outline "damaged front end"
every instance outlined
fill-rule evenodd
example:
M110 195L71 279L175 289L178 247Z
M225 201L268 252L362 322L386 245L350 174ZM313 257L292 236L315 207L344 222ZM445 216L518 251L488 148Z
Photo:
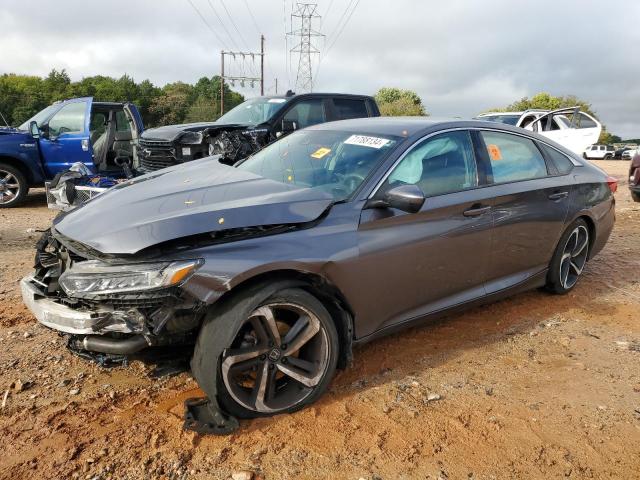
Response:
M22 298L39 322L68 336L70 347L75 350L113 355L131 355L151 346L183 344L193 343L196 329L204 313L204 305L179 287L202 265L200 260L165 262L132 263L112 260L108 263L83 256L47 230L38 243L35 261L35 273L21 281Z
M140 173L148 173L190 161L218 154L222 163L232 165L258 151L271 142L268 129L254 129L241 126L205 127L199 131L186 131L173 140L140 139L138 155L139 161L138 169Z

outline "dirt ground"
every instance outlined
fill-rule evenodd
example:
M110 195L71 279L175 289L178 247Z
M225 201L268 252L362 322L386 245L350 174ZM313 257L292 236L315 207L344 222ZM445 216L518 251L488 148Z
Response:
M156 380L149 378L150 366L136 361L128 367L105 369L69 354L59 336L37 324L19 300L18 280L30 271L38 229L46 229L54 214L45 208L43 192L33 192L24 208L0 211L0 402L0 478L165 479L224 479L245 470L263 479L367 479L640 478L640 205L631 202L626 182L628 161L595 162L620 180L617 202L617 223L609 244L589 265L574 292L562 298L535 291L380 340L356 349L353 367L337 375L328 392L316 405L295 414L242 422L240 431L227 437L202 436L182 431L183 399L200 394L189 373Z

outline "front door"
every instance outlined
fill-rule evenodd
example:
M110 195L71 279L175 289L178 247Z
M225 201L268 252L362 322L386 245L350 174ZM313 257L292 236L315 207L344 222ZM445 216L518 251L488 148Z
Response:
M93 170L92 151L89 138L89 119L91 107L91 98L81 98L68 101L47 121L45 129L45 135L40 137L39 142L45 170L47 177L51 178L60 172L68 169L73 163L82 162Z
M481 131L478 138L481 144L478 150L483 153L483 160L489 163L490 171L489 180L494 185L487 187L492 197L493 232L487 283L486 288L488 294L519 284L547 268L558 240L562 233L570 201L571 183L567 175L551 175L541 151L531 139L519 135L494 131Z
M446 308L484 295L483 285L487 271L492 221L487 193L479 184L477 168L469 131L452 131L427 138L410 149L374 194L374 198L382 198L388 189L404 184L417 184L428 198L418 213L408 213L389 208L366 209L362 211L358 235L359 257L348 269L354 277L352 282L360 293L349 297L364 299L354 307L360 314L358 337L366 336L377 330L403 323Z

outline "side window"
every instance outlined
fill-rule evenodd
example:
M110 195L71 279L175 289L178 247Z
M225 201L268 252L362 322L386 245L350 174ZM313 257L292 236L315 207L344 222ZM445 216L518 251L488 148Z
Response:
M559 151L544 144L539 144L540 148L544 151L545 155L550 159L556 167L559 173L562 175L569 173L573 168L574 165L568 157Z
M363 118L368 117L368 112L366 106L365 99L334 98L333 101L335 108L337 119L342 119Z
M49 124L50 136L56 137L63 133L76 133L84 131L86 108L86 104L83 102L76 102L65 105L50 119Z
M441 134L428 138L413 148L395 168L389 176L380 190L381 193L395 186L403 184L416 184L427 197L455 192L476 187L478 183L476 163L469 131L456 131Z
M124 111L122 110L118 110L115 115L116 123L116 131L121 132L126 132L130 131L130 126L127 118Z
M580 111L579 116L578 128L596 128L597 126L596 122L595 122L590 118L582 112L581 113Z
M532 140L519 136L505 133L484 131L481 134L488 152L493 174L493 183L501 183L519 181L544 177L548 175L546 165L541 153Z
M310 99L300 101L287 112L284 116L284 120L296 122L296 129L301 129L313 125L326 122L323 101L322 99Z

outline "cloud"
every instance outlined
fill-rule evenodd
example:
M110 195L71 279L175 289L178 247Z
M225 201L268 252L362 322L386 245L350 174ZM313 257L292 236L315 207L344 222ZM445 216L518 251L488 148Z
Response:
M321 52L333 45L323 59L317 74L316 90L373 93L382 86L395 86L417 90L430 112L437 116L468 116L543 91L558 95L574 94L590 102L609 130L622 136L639 136L640 62L635 61L640 32L631 19L640 18L640 4L618 0L596 3L579 0L522 2L507 0L424 2L405 0L361 0L341 36L320 41ZM259 48L259 35L243 1L224 0L248 46L238 37L219 0L192 0L217 35L207 28L187 0L86 2L78 0L55 2L24 1L0 7L1 48L0 71L43 75L53 68L65 68L74 79L96 74L119 76L125 72L138 80L148 78L157 84L180 80L189 82L218 73L221 48ZM285 31L290 30L291 0L247 1L267 41L267 88L278 76L280 91L294 86L298 59L293 59L287 75L287 50L293 42L285 42ZM333 33L351 1L318 0L318 10L323 16L323 34ZM232 68L257 73L257 65L247 61ZM211 9L209 1L220 15L233 39L228 36ZM242 91L249 96L258 92L249 89Z

